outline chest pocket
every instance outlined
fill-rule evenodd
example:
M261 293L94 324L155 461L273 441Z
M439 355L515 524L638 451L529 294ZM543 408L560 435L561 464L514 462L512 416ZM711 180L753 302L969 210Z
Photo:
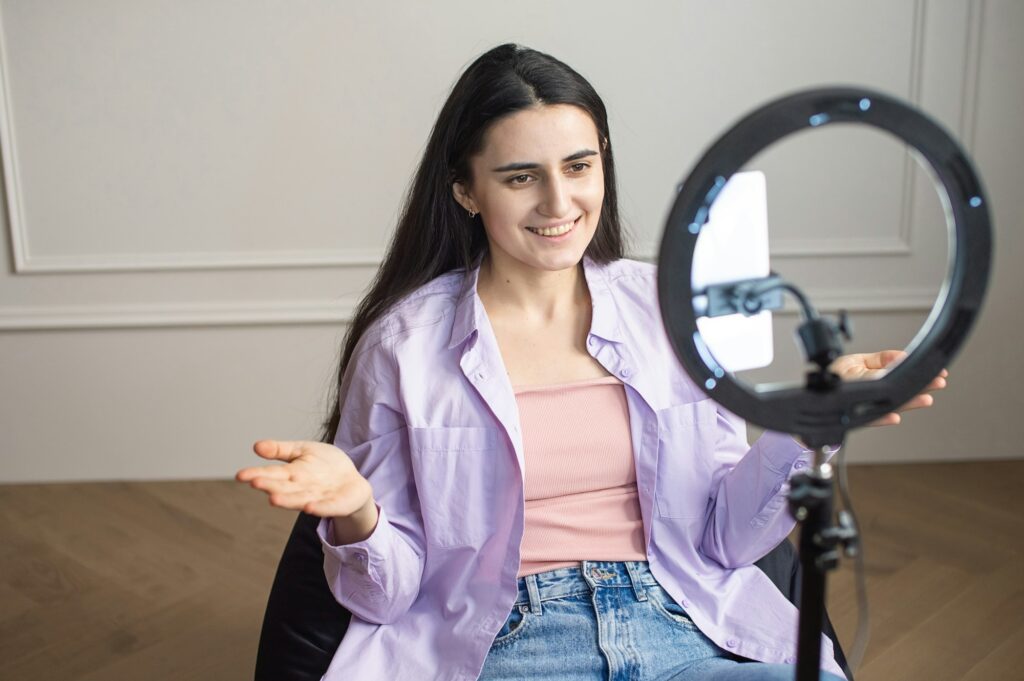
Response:
M425 538L428 544L440 547L456 547L481 543L488 533L489 504L493 502L497 467L494 461L497 449L498 433L495 429L476 427L442 427L438 428L411 428L409 432L413 466L424 522Z
M687 519L703 519L710 499L711 469L710 465L717 436L717 412L712 400L706 399L695 402L674 406L657 412L659 437L657 499L658 512L662 517Z

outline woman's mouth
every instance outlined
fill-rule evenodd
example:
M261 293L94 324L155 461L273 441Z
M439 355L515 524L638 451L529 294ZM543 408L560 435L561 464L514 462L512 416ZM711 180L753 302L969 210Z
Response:
M557 237L562 236L572 231L579 219L580 218L556 225L542 228L530 227L525 228L535 234L545 237Z

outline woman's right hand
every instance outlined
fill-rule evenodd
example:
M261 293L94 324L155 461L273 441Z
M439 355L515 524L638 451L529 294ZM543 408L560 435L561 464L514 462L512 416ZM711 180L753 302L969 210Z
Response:
M377 522L377 509L370 484L356 469L350 458L339 448L325 443L309 441L289 442L285 441L261 440L252 445L254 452L262 458L286 462L282 464L244 468L236 473L236 480L249 483L253 488L267 492L271 505L296 510L322 517L329 517L335 520L334 534L339 544L361 541L371 534Z

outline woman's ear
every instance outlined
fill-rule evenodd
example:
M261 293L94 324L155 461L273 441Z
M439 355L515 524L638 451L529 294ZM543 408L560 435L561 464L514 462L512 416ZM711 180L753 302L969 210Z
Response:
M468 187L462 181L455 181L452 185L452 191L455 199L466 211L474 214L478 213L475 203L469 193Z

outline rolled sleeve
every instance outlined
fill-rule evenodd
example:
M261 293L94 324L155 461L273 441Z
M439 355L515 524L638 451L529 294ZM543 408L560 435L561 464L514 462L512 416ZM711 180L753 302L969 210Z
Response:
M377 524L370 536L361 542L340 546L330 543L333 536L330 519L321 520L317 528L324 554L324 572L335 599L361 619L378 624L391 623L407 611L418 596L424 563L423 525L410 457L408 431L398 389L397 373L392 348L375 332L367 332L350 361L339 391L341 415L334 444L347 454L357 469L370 483L378 510Z
M379 624L391 623L409 609L417 594L422 570L422 557L417 554L393 527L384 508L378 505L378 522L370 536L363 541L342 545L332 543L332 519L323 518L316 529L324 554L324 573L331 590L337 601L363 620Z
M784 539L793 529L795 521L788 511L789 480L795 475L810 468L814 452L804 447L788 434L766 431L742 458L721 477L701 543L702 553L729 569L751 564ZM836 448L828 450L829 457L835 453Z

